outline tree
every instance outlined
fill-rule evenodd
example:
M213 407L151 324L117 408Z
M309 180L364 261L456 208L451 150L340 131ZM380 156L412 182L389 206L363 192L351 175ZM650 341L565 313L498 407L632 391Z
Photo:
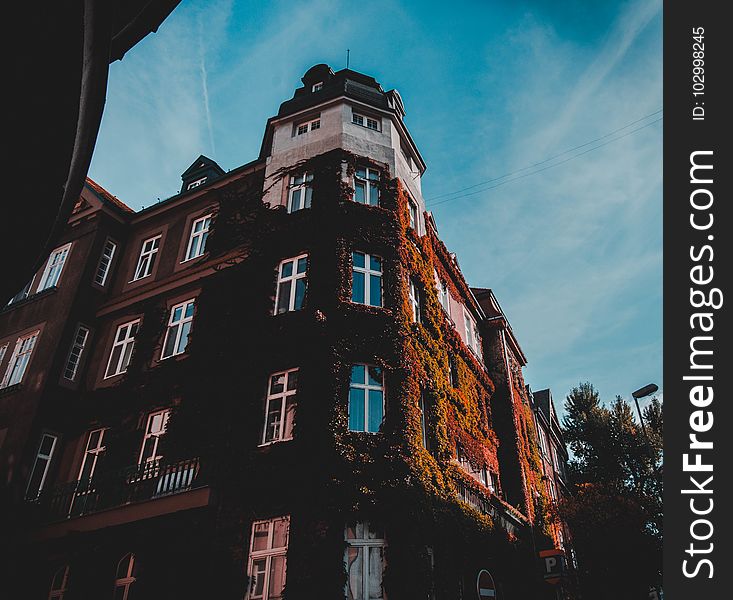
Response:
M661 578L662 505L662 440L663 422L661 402L655 397L643 412L646 435L629 404L619 396L608 406L603 404L598 393L590 383L582 383L570 391L566 399L563 423L564 435L571 451L569 474L572 492L570 497L560 505L561 514L573 533L573 544L578 557L580 584L586 598L647 598L648 586L658 584Z

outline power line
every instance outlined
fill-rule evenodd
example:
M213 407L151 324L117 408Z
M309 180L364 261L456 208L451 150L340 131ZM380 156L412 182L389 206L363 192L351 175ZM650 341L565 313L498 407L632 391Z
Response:
M602 140L629 127L663 111L663 109L658 110L594 139L569 149L543 160L491 179L463 188L435 196L431 198L427 199L427 203L431 203L435 200L456 194L485 185L492 182L507 178L527 170L546 163L579 149ZM660 118L644 126L650 125L662 119ZM620 139L626 135L610 140L611 142ZM607 144L603 143L593 148L598 148ZM629 134L644 128L642 127L628 133ZM497 186L492 186L485 189L491 189ZM560 161L558 165L567 161ZM439 201L437 204L443 203ZM542 169L535 172L540 172Z
M663 120L663 116L657 119L623 134L619 136L574 155L566 159L504 181L501 181L495 185L491 186L472 192L455 196L436 202L428 201L431 207L442 204L446 202L474 195L498 187L507 183L513 182L561 165L599 148L621 139ZM550 158L544 160L539 163L484 182L473 186L438 196L434 197L434 199L454 194L483 185L490 182L499 180L521 172L534 166L545 163L554 159ZM588 143L586 143L573 149L573 150L588 145ZM568 152L567 151L553 158L556 158ZM607 134L600 139L607 137L611 134Z

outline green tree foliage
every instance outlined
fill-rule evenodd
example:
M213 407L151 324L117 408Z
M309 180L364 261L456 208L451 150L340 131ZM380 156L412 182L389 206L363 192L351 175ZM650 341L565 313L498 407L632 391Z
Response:
M655 396L643 411L645 431L635 418L632 406L619 396L609 405L604 405L598 393L590 383L582 383L570 391L566 399L563 425L565 438L571 451L569 477L572 489L571 496L559 508L573 534L573 544L578 556L580 583L585 597L601 599L622 598L646 598L649 585L658 584L661 578L662 504L662 439L663 425L662 404Z

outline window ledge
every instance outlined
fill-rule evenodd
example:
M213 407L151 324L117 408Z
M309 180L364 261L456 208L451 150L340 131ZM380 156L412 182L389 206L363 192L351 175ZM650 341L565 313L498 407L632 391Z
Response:
M6 396L11 394L21 389L22 387L22 382L16 384L2 388L0 390L0 397Z
M57 292L58 288L57 286L52 286L34 294L30 295L24 299L5 306L1 310L0 308L0 313L8 312L18 307L28 304L37 300L53 294Z

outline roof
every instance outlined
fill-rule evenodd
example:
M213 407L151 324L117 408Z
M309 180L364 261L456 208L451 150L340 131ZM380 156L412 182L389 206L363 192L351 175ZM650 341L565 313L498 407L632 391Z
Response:
M135 211L115 196L109 192L90 178L86 177L86 186L91 189L101 200L126 213L134 213Z

